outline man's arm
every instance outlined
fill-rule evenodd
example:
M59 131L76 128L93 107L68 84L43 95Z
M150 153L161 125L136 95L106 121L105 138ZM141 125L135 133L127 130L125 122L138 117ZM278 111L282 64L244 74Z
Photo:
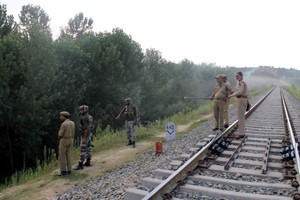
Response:
M121 112L116 116L118 117L115 117L116 120L120 118L120 117L125 111L125 107L124 107Z
M58 135L58 139L60 140L64 135L65 129L65 125L66 124L62 123L59 130Z

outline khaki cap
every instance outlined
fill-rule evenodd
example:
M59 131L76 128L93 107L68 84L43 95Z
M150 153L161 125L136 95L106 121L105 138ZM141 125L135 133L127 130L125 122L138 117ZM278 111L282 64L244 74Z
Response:
M60 112L60 115L66 116L70 116L69 112L65 111L61 111L63 112Z
M223 78L223 75L222 74L218 74L215 78Z

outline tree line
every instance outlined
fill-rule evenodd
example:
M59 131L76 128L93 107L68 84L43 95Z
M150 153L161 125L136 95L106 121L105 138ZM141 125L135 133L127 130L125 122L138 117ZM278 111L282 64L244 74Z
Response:
M184 101L183 96L191 96L208 97L215 82L214 78L217 73L223 73L233 75L237 68L230 67L222 68L212 63L195 64L187 59L182 60L179 64L165 60L160 51L153 49L142 50L141 46L120 28L116 28L109 32L93 32L93 19L86 17L81 13L76 14L61 31L60 36L54 40L50 29L50 18L40 6L30 5L23 6L19 16L19 22L15 21L12 15L8 15L6 5L0 5L0 124L1 133L0 156L2 177L16 171L36 166L38 162L44 162L44 148L48 157L52 149L57 149L57 134L60 124L58 113L66 109L71 115L71 119L78 124L79 116L78 107L83 104L88 105L98 129L103 129L109 126L113 132L123 127L123 122L113 120L123 106L123 99L130 96L138 107L142 122L149 122L169 116L181 111L198 107L203 101ZM228 76L230 81L234 82L233 76Z

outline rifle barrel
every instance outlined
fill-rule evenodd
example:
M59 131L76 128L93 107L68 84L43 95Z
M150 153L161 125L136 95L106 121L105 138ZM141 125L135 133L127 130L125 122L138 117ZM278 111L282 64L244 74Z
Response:
M207 97L191 97L185 96L184 99L210 99Z

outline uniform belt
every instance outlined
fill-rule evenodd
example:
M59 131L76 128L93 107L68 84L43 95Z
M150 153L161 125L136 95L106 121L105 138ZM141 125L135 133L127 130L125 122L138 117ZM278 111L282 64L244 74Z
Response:
M71 137L63 137L60 139L71 139L73 137L69 136Z
M243 95L240 95L236 96L236 98L247 98L247 96Z
M215 100L224 101L225 101L225 98L215 98Z

